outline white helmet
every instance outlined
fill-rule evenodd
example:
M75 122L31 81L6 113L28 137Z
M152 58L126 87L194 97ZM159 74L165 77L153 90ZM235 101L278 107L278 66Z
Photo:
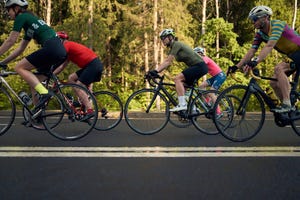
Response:
M255 18L259 18L265 16L271 16L273 13L271 8L270 7L261 5L262 6L257 6L251 9L251 12L250 10L248 18L252 19Z
M197 53L202 54L200 55L205 55L205 49L201 47L195 47L193 50Z
M175 37L175 33L173 29L165 29L162 31L161 32L159 36L161 39L165 38L166 36L173 35L171 36Z
M5 0L5 8L12 7L10 6L17 5L21 7L26 7L28 6L28 2L25 0Z

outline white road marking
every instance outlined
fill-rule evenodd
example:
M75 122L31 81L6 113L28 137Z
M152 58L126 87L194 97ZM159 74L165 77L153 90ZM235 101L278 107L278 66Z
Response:
M271 147L164 147L160 146L150 147L29 147L16 146L12 147L0 147L0 157L123 157L127 158L142 157L191 157L300 157L300 147L292 146L287 146L279 147L275 146Z

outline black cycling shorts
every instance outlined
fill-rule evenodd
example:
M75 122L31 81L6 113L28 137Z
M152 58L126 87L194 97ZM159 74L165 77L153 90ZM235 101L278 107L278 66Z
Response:
M50 67L53 65L58 66L64 62L67 57L67 53L61 41L58 37L56 37L48 40L43 44L42 48L34 52L26 57L26 58L33 66L37 68L37 70L41 72L45 72L49 71Z
M188 69L183 70L182 72L185 78L185 83L188 85L192 86L194 82L194 81L199 79L203 76L208 73L208 68L206 64L207 63L202 62L197 64L187 68Z
M86 85L88 85L94 82L97 82L101 80L102 73L103 69L103 66L99 58L95 58L83 68L77 71L76 73L78 77L79 81Z

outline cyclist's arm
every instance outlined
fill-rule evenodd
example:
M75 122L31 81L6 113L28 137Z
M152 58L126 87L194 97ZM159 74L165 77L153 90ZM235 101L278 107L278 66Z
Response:
M239 68L243 67L245 63L246 63L251 60L254 56L257 50L257 49L252 48L250 49L249 49L245 56L244 56L236 66Z
M277 42L277 40L269 40L267 43L262 49L257 57L257 61L258 63L265 59L270 52L271 54L271 52L275 46Z
M16 31L12 31L9 36L0 47L0 55L4 54L7 51L14 45L18 38L20 34L20 33Z
M159 72L160 72L162 71L173 63L173 61L175 58L174 56L170 54L171 55L167 55L169 56L158 66L156 70Z
M27 46L30 41L26 40L22 40L18 48L13 51L9 56L2 61L2 62L6 64L13 60L17 57L23 53Z

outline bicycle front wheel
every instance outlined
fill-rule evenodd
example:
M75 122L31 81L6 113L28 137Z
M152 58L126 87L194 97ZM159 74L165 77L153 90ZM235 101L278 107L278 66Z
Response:
M96 113L98 113L97 105L96 101L94 97L86 88L76 84L64 84L59 86L54 96L47 102L46 107L43 111L42 116L43 123L45 127L51 135L62 140L76 140L81 138L87 135L94 127L97 121L98 116ZM88 119L87 117L85 106L82 102L78 96L80 94L81 97L85 96L88 100L94 111L94 115L90 114Z
M237 142L243 142L249 140L255 136L261 129L264 123L265 117L265 110L264 103L262 99L258 93L249 93L249 96L244 97L247 91L247 86L241 85L233 85L222 92L219 96L216 101L215 106L220 105L224 105L221 109L223 115L221 117L217 116L216 111L214 114L214 121L217 128L222 135L226 138L232 141ZM225 104L223 103L226 98L230 99L229 103ZM216 110L216 107L213 108Z
M94 128L101 131L106 131L112 129L118 125L121 122L123 114L123 105L119 97L115 94L108 91L99 91L94 93L94 96L97 102L98 110L98 119L96 124Z
M8 131L8 130L11 126L15 118L15 116L16 110L15 105L11 97L7 91L7 90L1 87L0 88L0 119L0 135L2 135Z
M192 118L192 122L197 129L201 132L208 135L215 135L219 133L213 121L213 112L214 102L217 98L220 92L216 90L207 90L205 91L201 91L194 99L192 103L191 110L191 114L196 113L196 116Z
M127 99L125 106L124 113L125 119L130 128L136 132L143 135L150 135L158 132L164 128L167 124L170 116L169 111L169 107L166 98L160 93L152 89L142 89L135 92Z

